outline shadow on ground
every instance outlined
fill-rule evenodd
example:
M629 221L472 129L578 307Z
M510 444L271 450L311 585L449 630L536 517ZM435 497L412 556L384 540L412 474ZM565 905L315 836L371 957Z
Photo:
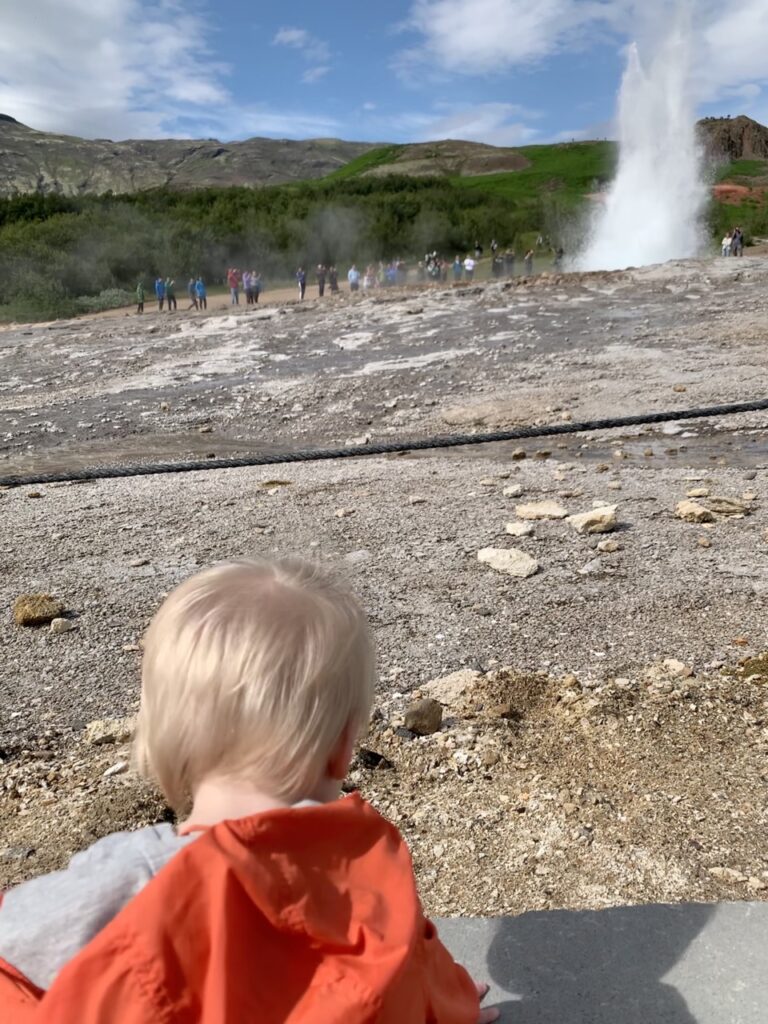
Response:
M441 922L439 932L457 960L465 964L476 979L490 981L493 988L488 1001L502 1008L502 1020L522 1024L754 1024L764 1023L768 994L768 904L652 905L587 912L562 911L525 914L517 918L454 920Z

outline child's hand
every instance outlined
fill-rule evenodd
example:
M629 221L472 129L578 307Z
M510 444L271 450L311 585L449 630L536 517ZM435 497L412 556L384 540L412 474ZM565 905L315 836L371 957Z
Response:
M500 1011L494 1007L481 1009L477 1024L492 1024L500 1018ZM489 991L488 984L482 984L475 982L475 986L481 1003Z

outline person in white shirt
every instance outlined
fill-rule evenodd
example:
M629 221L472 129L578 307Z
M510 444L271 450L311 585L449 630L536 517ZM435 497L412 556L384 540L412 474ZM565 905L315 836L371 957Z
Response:
M732 235L728 232L724 237L722 241L722 257L728 257L731 255L732 239Z
M476 265L476 261L469 255L467 255L464 261L463 267L464 265L465 280L469 281L473 281L474 272Z

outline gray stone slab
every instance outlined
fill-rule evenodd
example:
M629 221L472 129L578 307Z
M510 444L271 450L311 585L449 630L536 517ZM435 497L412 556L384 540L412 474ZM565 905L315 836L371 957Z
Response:
M502 1020L523 1024L766 1024L768 1020L768 904L760 903L650 905L583 912L559 911L530 913L515 917L488 919L451 919L437 922L442 939L454 955L477 978L493 986L488 1001L502 1007Z

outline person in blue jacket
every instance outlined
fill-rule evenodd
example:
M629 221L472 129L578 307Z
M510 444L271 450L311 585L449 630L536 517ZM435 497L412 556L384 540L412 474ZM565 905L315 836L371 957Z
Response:
M200 309L207 309L207 294L206 287L202 278L199 275L195 283L195 291L198 303Z
M158 302L159 311L163 310L166 291L166 287L164 279L160 275L156 280L154 285L156 297Z

